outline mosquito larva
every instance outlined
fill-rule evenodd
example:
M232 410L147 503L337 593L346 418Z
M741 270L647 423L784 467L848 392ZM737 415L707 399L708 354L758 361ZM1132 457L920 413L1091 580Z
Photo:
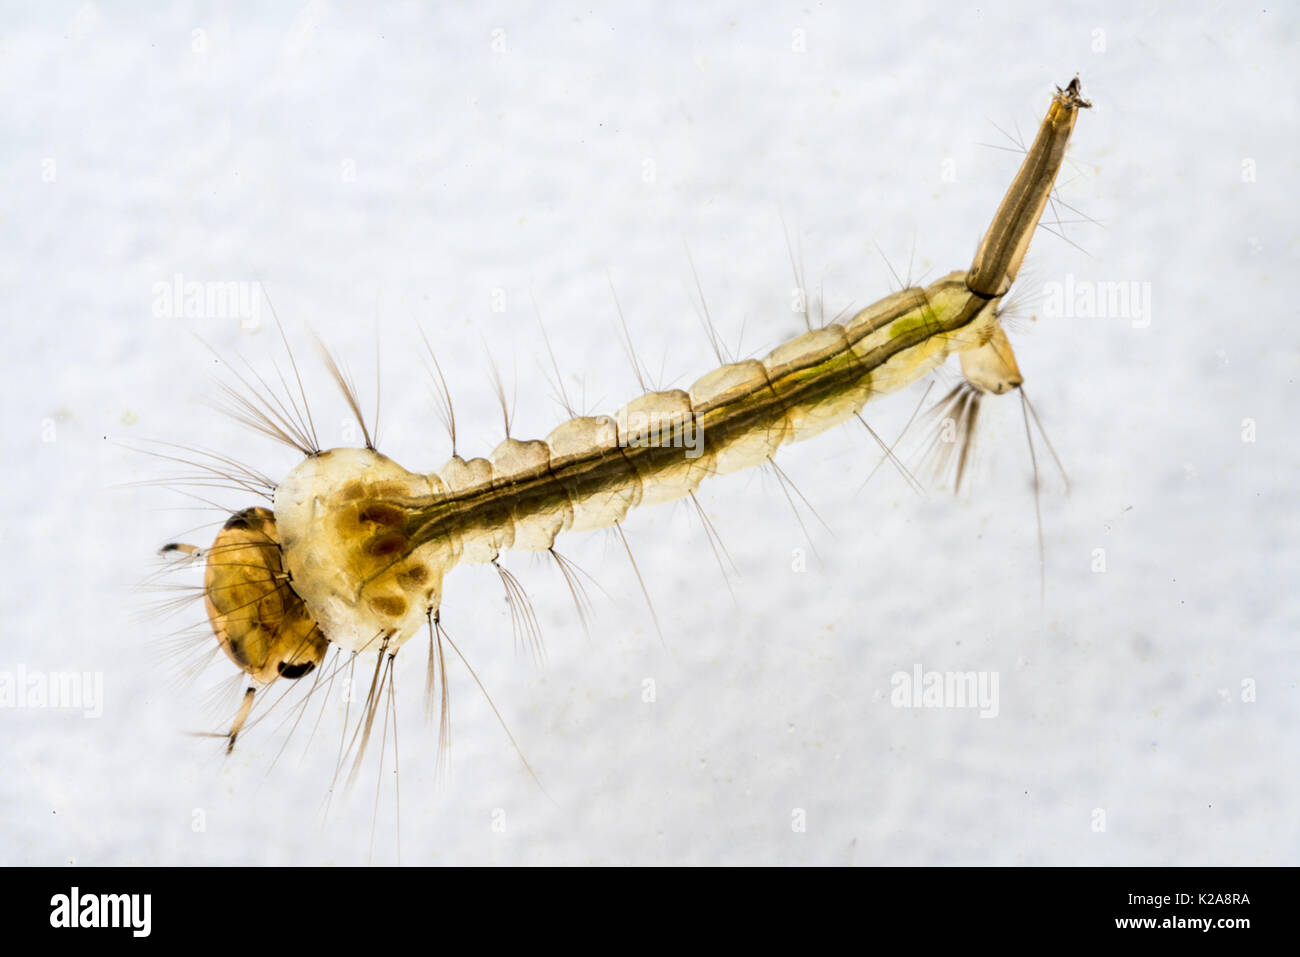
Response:
M689 389L646 392L610 416L573 416L540 441L507 438L486 458L453 457L435 473L410 472L374 449L367 433L367 448L317 449L312 428L292 397L240 398L240 414L263 431L299 449L306 456L273 491L273 510L252 507L230 517L207 553L203 595L217 642L251 680L228 736L231 747L250 711L256 687L306 675L322 662L331 644L347 653L376 652L387 665L409 639L427 630L442 656L438 617L444 576L459 563L494 563L504 550L549 552L562 532L617 527L632 508L670 502L693 494L704 478L768 463L781 445L809 437L856 416L868 401L910 385L958 353L964 380L949 398L972 423L980 397L1019 389L1023 380L999 317L1058 174L1079 110L1086 107L1077 77L1055 94L1038 133L967 270L955 271L927 285L898 291L844 321L812 329L760 358L728 363L702 376ZM368 735L384 680L377 665L362 718ZM331 369L360 419L355 393L331 361Z

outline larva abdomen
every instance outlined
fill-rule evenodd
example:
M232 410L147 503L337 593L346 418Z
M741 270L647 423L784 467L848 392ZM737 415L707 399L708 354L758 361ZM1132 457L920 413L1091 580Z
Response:
M861 312L845 326L833 325L807 333L778 347L762 360L725 365L701 377L688 391L649 392L620 408L613 418L581 417L560 425L546 442L505 439L486 461L453 459L438 473L419 477L371 450L336 450L308 458L276 491L275 506L287 565L299 594L331 640L350 650L398 647L418 631L439 603L442 577L458 563L492 561L504 550L546 551L566 529L607 527L621 521L631 507L669 502L692 493L707 476L762 464L782 443L806 438L855 414L872 396L892 391L926 373L954 350L982 346L996 323L996 300L970 293L962 273L953 273L924 290L914 289Z

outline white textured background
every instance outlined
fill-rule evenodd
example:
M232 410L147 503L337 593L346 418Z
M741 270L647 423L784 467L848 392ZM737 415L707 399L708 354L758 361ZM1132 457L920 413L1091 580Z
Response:
M1295 863L1300 852L1297 683L1296 334L1297 18L1290 9L1226 4L1019 5L996 12L959 5L659 4L640 12L562 4L335 5L178 3L166 10L55 2L5 8L0 19L4 344L0 669L103 672L103 717L32 708L0 711L0 863L349 863L397 859L392 776L386 770L371 853L376 765L321 820L342 718L333 700L310 747L303 727L270 773L287 728L258 724L224 760L219 742L182 733L223 729L235 701L204 702L234 669L222 660L188 686L162 651L167 632L202 619L199 605L165 621L139 610L166 594L137 590L166 540L208 541L219 515L151 482L175 470L124 448L156 439L210 448L282 477L295 458L213 412L217 366L192 333L268 372L284 356L269 321L250 331L232 316L157 317L153 287L168 280L261 282L286 324L325 444L346 443L343 409L309 347L312 328L345 358L369 404L379 339L384 450L410 468L435 469L450 451L433 411L414 324L425 328L450 375L466 454L485 454L501 438L484 345L518 394L516 436L544 436L563 416L540 362L535 297L572 393L586 409L610 412L637 391L617 339L611 277L643 359L663 385L683 386L715 364L693 310L689 247L718 330L744 354L759 354L797 331L782 216L833 313L895 288L876 246L914 277L964 268L1019 160L993 124L1031 138L1054 85L1079 72L1096 108L1080 117L1060 195L1097 223L1068 224L1069 243L1040 231L1020 286L1026 318L1014 340L1030 393L1072 476L1071 494L1045 469L1046 606L1041 608L1030 470L1015 397L987 402L975 480L966 494L915 496L888 466L860 488L879 454L856 424L782 451L779 462L835 532L804 516L817 550L802 574L790 570L805 537L771 476L744 473L705 485L700 498L737 565L732 602L698 521L681 505L635 513L626 525L664 627L662 648L617 543L596 532L560 543L601 585L587 638L554 569L525 555L506 558L533 597L551 656L542 673L514 650L500 587L489 569L460 568L447 579L444 616L551 795L531 781L462 665L454 665L451 778L435 786L433 734L421 724L423 641L398 659L403 863ZM997 671L1001 714L891 708L890 675L912 668ZM1044 282L1075 279L1149 283L1151 326L1097 317L1030 320ZM868 407L869 420L892 436L920 398L915 390ZM245 495L211 493L228 510L255 503Z

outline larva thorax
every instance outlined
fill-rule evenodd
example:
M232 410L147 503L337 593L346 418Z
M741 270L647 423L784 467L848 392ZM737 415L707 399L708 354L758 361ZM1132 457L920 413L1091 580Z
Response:
M436 477L409 472L385 456L368 449L338 448L307 457L277 488L274 501L282 552L292 585L313 618L334 644L353 651L395 650L426 621L426 609L437 606L443 577L460 556L452 541L414 550L405 528L413 508L438 498L445 488Z

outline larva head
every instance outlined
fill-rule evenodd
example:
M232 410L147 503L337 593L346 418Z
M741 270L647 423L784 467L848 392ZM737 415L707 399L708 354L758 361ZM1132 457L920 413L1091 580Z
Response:
M296 679L312 671L323 659L329 643L290 584L284 568L274 515L266 508L250 508L232 515L221 529L207 555L204 582L205 605L213 631L226 655L255 681L265 685L279 677Z
M323 452L303 460L276 489L274 504L286 567L312 616L334 643L349 651L393 651L425 626L429 611L439 605L442 577L455 563L460 546L450 535L417 547L412 541L421 511L435 510L445 488L437 477L410 473L374 450L341 448Z

